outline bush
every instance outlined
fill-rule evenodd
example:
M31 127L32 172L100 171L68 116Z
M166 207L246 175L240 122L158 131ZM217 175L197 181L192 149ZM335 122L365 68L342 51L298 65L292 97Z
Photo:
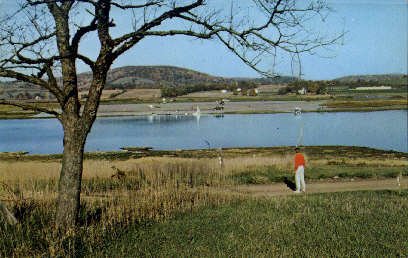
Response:
M257 96L257 94L254 88L252 88L248 90L247 93L248 96Z
M286 86L284 87L283 87L278 90L278 94L280 95L284 95L290 92L290 88Z
M303 88L305 88L306 89L308 93L317 94L322 94L327 93L327 89L330 83L331 82L325 81L311 81L297 80L299 81L294 81L288 84L288 86L280 89L278 93L282 95L290 92L292 93L296 93Z

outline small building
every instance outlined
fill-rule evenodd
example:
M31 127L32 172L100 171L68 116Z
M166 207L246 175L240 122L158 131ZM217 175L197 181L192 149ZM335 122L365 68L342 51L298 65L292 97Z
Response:
M298 89L298 94L303 95L305 95L307 93L307 89L305 87L301 88L299 91Z
M222 92L221 93L225 94L226 92L227 94L228 90L224 89L220 91Z

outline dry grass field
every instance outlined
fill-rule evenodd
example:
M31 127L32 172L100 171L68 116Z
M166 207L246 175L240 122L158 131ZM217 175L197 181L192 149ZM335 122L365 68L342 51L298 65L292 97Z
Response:
M224 187L242 184L266 184L276 182L281 182L286 178L292 178L292 153L283 151L278 152L258 151L231 151L227 150L222 153L222 163L219 151L205 153L199 152L186 152L178 157L158 156L150 156L138 158L110 159L101 159L87 158L84 163L83 178L83 197L96 198L100 196L127 196L135 190L152 189L163 191L172 191L182 185L210 190L214 187ZM356 177L366 178L379 177L394 177L400 174L408 174L408 161L406 155L398 157L376 155L350 158L345 156L337 156L329 152L319 157L316 152L311 150L309 155L305 153L308 160L307 171L307 178L314 180L337 177L345 178ZM36 199L46 197L55 196L60 167L60 159L38 158L34 160L10 157L0 162L0 182L19 192L23 196ZM0 192L3 196L8 192Z
M190 93L182 96L182 97L187 98L221 98L219 99L225 98L229 98L233 96L233 94L231 91L225 92L227 93L222 93L221 90L215 90L213 91L206 91Z
M122 94L114 98L117 99L134 99L147 100L156 99L161 97L161 93L160 89L128 89L127 91Z
M260 94L276 94L280 91L278 90L285 87L288 85L282 84L274 84L270 85L262 85L258 87Z
M102 95L101 100L134 100L132 101L141 100L149 100L158 99L161 97L161 93L160 89L128 89L124 90L120 89L104 89ZM83 91L79 93L81 94L79 95L86 95L88 91Z

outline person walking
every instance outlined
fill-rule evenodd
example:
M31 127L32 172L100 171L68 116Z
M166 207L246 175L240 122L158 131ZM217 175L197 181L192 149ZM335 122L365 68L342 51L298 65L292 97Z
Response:
M294 159L295 180L296 184L296 189L295 193L306 192L306 187L304 177L305 164L306 165L305 159L302 153L300 153L300 149L297 147L296 146L295 151L296 153Z

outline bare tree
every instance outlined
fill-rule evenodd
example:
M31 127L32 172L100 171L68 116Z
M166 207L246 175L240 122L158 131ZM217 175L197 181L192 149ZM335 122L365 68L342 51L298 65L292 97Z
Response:
M0 20L0 76L26 82L46 89L54 95L59 105L58 110L22 102L1 99L0 103L36 110L54 115L61 123L64 130L62 167L59 182L56 221L58 227L75 227L79 210L84 147L87 136L95 120L102 92L104 88L108 71L115 60L143 40L154 37L184 36L207 40L212 39L217 40L246 64L262 74L269 75L259 64L266 58L273 60L278 55L286 53L295 57L302 53L311 53L316 49L332 44L337 40L339 35L331 38L325 37L313 32L311 26L315 17L324 19L328 9L324 1L266 0L243 1L225 6L226 1L194 0L184 1L168 0L27 0L20 0L18 8L12 9ZM86 102L81 103L78 95L77 74L78 61L88 65L93 75ZM80 45L87 35L97 35L99 51L98 55L93 58L82 53ZM115 21L115 15L128 15L131 26L119 28Z

